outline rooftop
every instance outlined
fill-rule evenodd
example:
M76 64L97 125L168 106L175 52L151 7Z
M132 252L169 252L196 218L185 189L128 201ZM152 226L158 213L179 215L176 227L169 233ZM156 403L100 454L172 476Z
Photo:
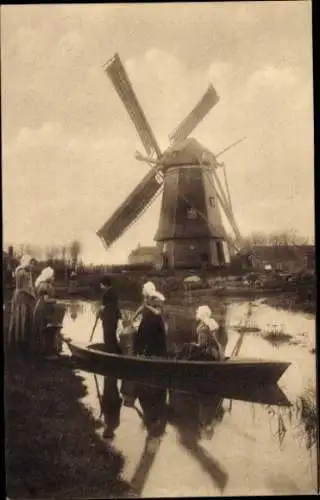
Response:
M158 247L156 246L138 246L138 247L134 249L130 252L130 256L146 255L147 254L156 255L160 254L160 251Z
M166 167L177 165L192 165L209 164L215 161L215 157L214 154L200 144L195 138L189 138L185 140L177 143L176 143L168 148L164 153L161 160L162 165Z

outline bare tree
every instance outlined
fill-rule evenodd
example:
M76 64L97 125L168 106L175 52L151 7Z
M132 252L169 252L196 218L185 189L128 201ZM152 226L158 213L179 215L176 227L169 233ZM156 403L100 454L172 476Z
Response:
M25 255L26 251L26 249L25 251L26 245L23 243L22 243L18 245L18 248L17 253L20 258L24 253Z
M289 246L304 245L308 244L308 238L297 234L297 231L293 229L288 229L290 230L286 230L275 232L270 234L268 240L269 244L277 246Z
M268 236L267 234L260 231L254 231L244 239L244 244L246 248L251 248L257 245L266 245L268 242Z
M81 243L77 240L75 240L71 242L69 246L69 252L71 260L73 266L76 267L81 251Z
M67 253L67 246L65 245L61 245L60 250L60 252L61 260L64 262L62 263L66 263Z

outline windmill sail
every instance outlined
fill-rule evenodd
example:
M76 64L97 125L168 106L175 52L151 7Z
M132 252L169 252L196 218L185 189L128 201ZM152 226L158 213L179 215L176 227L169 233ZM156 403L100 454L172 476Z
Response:
M157 143L151 128L141 107L135 94L127 74L118 54L115 54L105 66L105 70L112 82L130 117L134 125L147 152L148 156L153 156L155 153L158 158L162 154Z
M181 123L169 136L170 142L172 143L186 139L190 134L203 119L213 106L218 103L220 98L211 84L210 84L207 90L202 98L191 112Z
M161 189L161 179L158 178L156 170L154 169L147 173L147 174L138 185L115 211L102 227L97 233L104 243L108 247L122 235L150 205L150 204Z

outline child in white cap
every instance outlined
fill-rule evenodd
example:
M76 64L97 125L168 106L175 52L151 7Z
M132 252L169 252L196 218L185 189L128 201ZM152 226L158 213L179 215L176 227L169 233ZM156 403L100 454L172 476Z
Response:
M222 348L217 338L217 332L220 326L212 316L211 309L207 305L203 305L199 306L196 312L197 328L197 341L196 346L204 353L206 357L209 356L216 360L220 360L223 359L223 353Z

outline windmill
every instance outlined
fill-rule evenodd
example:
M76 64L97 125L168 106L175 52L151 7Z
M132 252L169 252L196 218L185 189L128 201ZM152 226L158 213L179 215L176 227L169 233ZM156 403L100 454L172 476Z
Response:
M114 212L97 233L106 247L109 247L129 229L162 192L162 198L159 225L154 238L161 252L163 267L175 268L182 267L224 266L230 262L229 250L232 246L239 250L242 239L234 217L228 186L224 190L217 174L217 169L225 166L217 161L219 155L215 155L193 138L188 137L220 99L211 83L193 110L169 136L171 145L166 151L161 152L151 128L141 107L118 54L116 54L105 64L105 70L127 111L138 133L146 152L146 156L136 151L136 159L147 162L151 168L136 187ZM225 214L235 235L235 243L231 242L222 223L221 208Z

